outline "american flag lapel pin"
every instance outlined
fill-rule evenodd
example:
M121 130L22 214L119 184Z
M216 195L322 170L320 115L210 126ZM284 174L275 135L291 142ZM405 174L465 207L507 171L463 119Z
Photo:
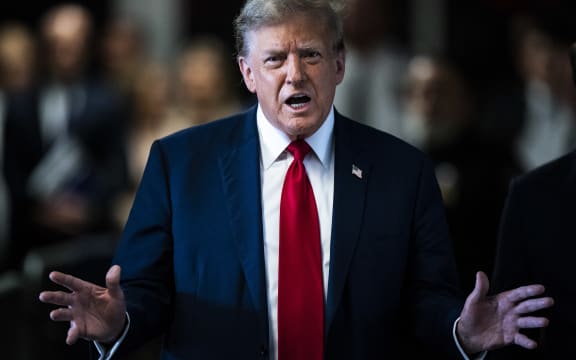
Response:
M357 177L357 178L362 179L362 170L359 168L354 164L352 166L352 174Z

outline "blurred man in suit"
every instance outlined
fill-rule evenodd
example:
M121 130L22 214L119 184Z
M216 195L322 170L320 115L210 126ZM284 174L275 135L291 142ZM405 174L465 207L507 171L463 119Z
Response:
M117 94L96 76L90 67L90 41L93 27L91 13L83 7L74 4L52 6L42 19L40 31L43 54L38 78L29 88L12 97L7 115L6 172L14 203L14 240L17 244L14 257L20 260L30 249L75 238L88 233L112 231L110 205L117 192L125 186L124 124L125 110Z
M512 17L510 32L516 75L511 83L490 87L485 104L482 124L495 140L512 145L514 153L521 167L522 172L529 171L540 165L564 155L576 146L576 111L573 99L576 93L570 79L570 63L565 53L576 33L572 21L562 21L558 16L556 6L550 6L545 9L534 10L529 14L519 14ZM561 7L565 13L575 9L572 4L566 4Z
M500 144L482 131L477 116L477 100L471 86L464 77L459 67L450 59L436 55L423 53L413 57L408 64L405 85L401 138L424 151L434 164L435 172L442 194L463 291L468 292L474 288L475 273L480 270L490 276L493 266L495 246L500 216L511 177L520 172L520 167L508 145Z
M12 270L19 265L15 258L19 257L14 252L18 245L12 240L12 208L18 205L13 204L7 175L6 161L7 157L6 146L8 139L8 131L7 116L11 95L24 91L30 87L35 75L36 65L36 43L32 32L23 24L16 22L9 22L0 26L0 271Z
M546 286L548 294L556 299L556 306L546 313L550 320L550 326L531 335L540 339L541 345L536 351L528 352L521 348L512 347L495 352L489 357L495 359L542 359L575 358L576 354L572 341L576 335L576 312L572 306L576 299L576 292L571 280L569 266L576 250L575 233L573 226L576 202L576 149L569 153L516 178L512 181L501 224L493 281L495 291L501 291L535 281ZM576 77L576 45L572 45L571 52L573 71Z

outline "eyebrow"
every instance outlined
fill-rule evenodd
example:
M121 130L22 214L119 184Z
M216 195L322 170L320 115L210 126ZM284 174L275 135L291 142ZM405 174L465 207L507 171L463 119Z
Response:
M321 46L317 46L310 44L305 44L305 45L297 47L294 52L300 53L304 52L315 51L322 52ZM263 54L270 55L276 55L285 54L289 52L284 49L268 48L270 49L265 49L263 50Z

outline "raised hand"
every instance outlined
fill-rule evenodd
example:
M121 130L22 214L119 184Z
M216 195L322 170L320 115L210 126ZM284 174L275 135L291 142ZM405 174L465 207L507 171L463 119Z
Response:
M477 272L476 281L475 287L467 299L457 327L457 334L461 344L467 353L471 354L515 344L528 349L533 349L538 346L536 342L520 332L521 329L540 328L548 325L548 318L533 315L534 312L551 307L554 303L552 298L540 296L545 292L544 286L538 284L523 286L488 297L489 282L484 272Z
M50 279L55 283L66 288L71 292L61 291L44 291L40 293L39 298L41 302L62 306L50 312L50 318L55 321L66 321L71 323L67 334L66 343L72 345L80 338L87 340L93 340L103 343L113 343L120 335L125 326L126 316L126 310L123 292L119 285L121 270L118 265L113 265L106 274L106 288L94 284L64 273L54 271L49 274Z

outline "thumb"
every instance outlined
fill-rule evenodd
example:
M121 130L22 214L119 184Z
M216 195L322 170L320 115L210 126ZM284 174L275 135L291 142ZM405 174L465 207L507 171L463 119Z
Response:
M477 271L476 276L475 286L470 296L471 300L475 302L486 296L488 292L489 288L489 281L487 275L482 271Z
M106 275L106 286L111 296L116 297L122 297L122 290L120 286L121 267L118 265L111 266Z

